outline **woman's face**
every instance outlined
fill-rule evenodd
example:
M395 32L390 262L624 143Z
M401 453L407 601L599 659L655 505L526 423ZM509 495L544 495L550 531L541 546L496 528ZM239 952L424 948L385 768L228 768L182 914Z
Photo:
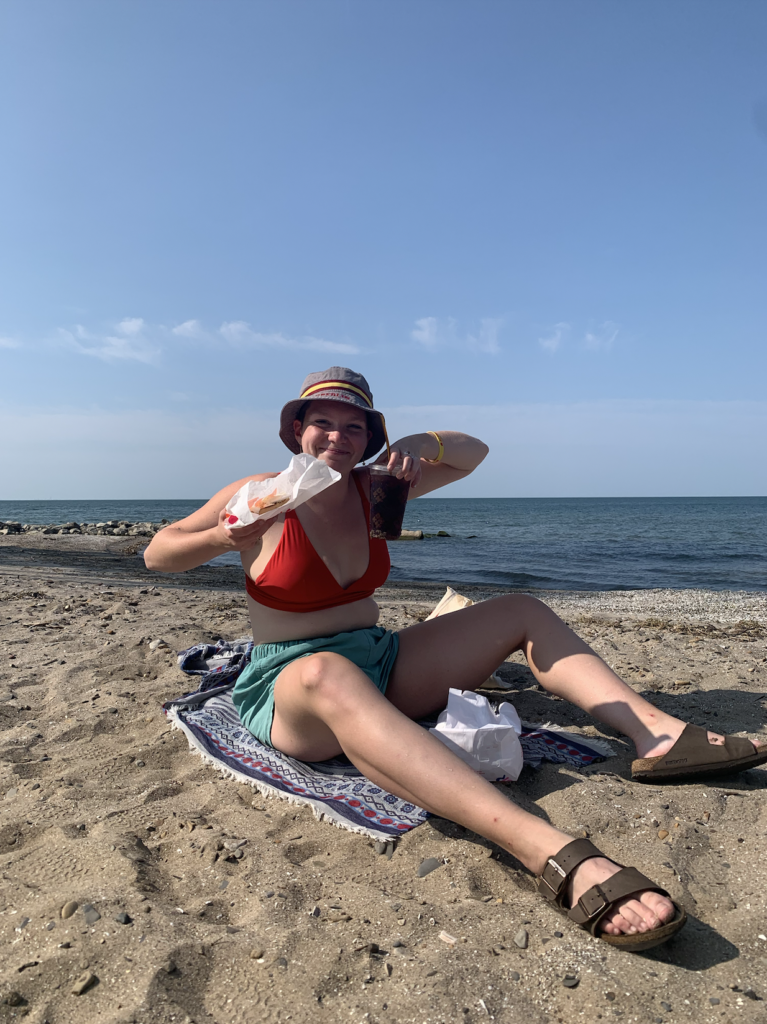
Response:
M320 459L339 472L349 471L360 462L372 434L369 429L365 412L349 404L318 400L310 402L302 423L298 420L294 420L294 432L303 452Z

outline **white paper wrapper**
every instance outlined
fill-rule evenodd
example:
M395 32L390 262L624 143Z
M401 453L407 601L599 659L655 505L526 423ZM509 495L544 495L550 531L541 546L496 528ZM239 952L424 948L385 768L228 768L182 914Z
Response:
M508 702L501 703L497 715L485 697L470 691L464 691L450 688L447 708L439 716L436 727L429 730L462 760L489 781L505 779L516 781L523 767L523 753L519 737L522 730L521 722L515 708Z
M235 529L275 517L288 510L293 509L341 479L341 474L331 468L325 463L307 454L302 453L293 457L288 467L276 477L261 481L250 481L241 487L225 507L229 516L227 524L230 529ZM288 499L277 507L267 508L261 512L255 506L256 500L271 497Z

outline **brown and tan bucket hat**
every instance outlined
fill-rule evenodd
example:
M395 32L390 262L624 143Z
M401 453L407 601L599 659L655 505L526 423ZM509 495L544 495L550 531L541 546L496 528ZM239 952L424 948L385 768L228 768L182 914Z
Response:
M348 368L335 366L323 371L311 373L304 380L299 398L290 401L281 409L279 435L285 445L296 455L302 451L294 435L293 424L302 406L309 400L333 401L353 405L365 411L372 436L363 455L363 460L372 459L388 442L383 414L374 408L372 392L364 376Z

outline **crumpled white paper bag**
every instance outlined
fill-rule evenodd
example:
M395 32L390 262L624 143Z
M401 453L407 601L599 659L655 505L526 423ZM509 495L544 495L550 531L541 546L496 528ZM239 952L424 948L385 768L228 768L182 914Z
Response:
M496 714L485 697L473 692L450 688L447 709L440 714L436 726L429 730L467 764L489 781L505 779L516 781L523 767L523 753L520 741L522 726L516 710L509 702L502 703Z
M271 519L288 510L293 509L341 479L341 474L329 467L326 463L303 453L293 456L288 467L276 477L261 481L250 481L241 487L226 505L228 528L235 529L250 525L258 521ZM251 507L257 499L262 499L272 495L276 498L284 497L288 499L278 506L260 513Z

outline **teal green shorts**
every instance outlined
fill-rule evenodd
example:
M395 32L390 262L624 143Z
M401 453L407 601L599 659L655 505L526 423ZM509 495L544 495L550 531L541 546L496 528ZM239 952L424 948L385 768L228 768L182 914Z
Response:
M384 694L397 656L399 643L398 634L379 627L372 627L326 637L258 645L253 648L248 665L237 679L233 692L233 702L245 727L262 743L272 747L270 739L274 712L274 687L279 673L294 661L318 652L331 652L345 657L362 670L379 690Z

